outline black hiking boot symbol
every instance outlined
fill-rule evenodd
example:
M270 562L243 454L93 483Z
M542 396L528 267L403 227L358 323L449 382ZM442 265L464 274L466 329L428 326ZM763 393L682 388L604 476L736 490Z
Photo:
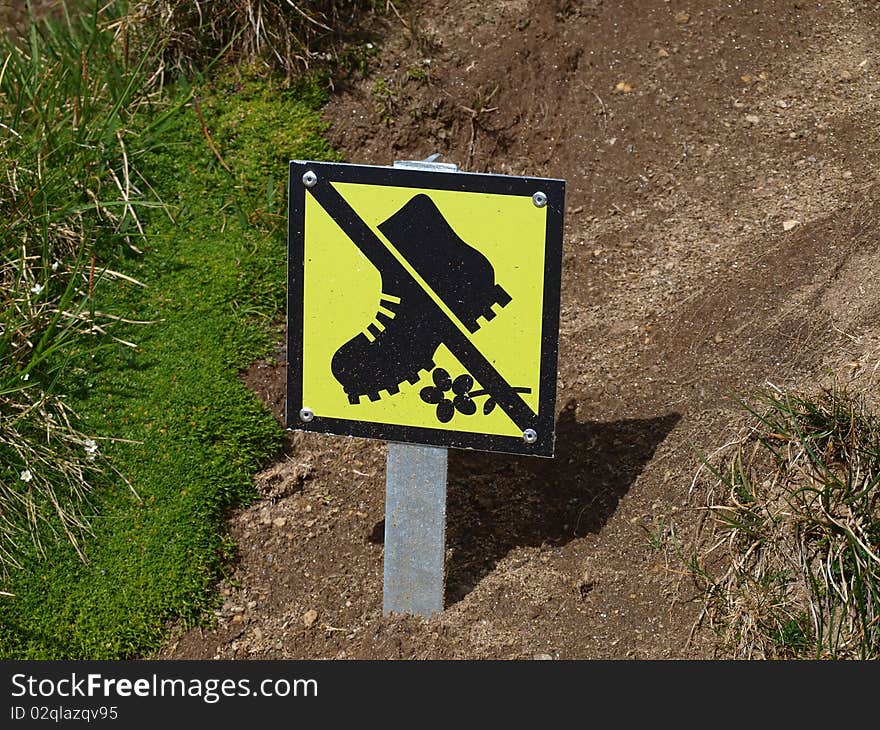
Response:
M495 284L494 269L485 256L467 244L454 232L428 195L420 194L411 199L404 207L379 226L380 230L472 333L480 329L476 319L482 315L489 322L495 315L491 307L497 303L504 308L512 299L501 286Z
M382 293L376 318L367 328L339 348L332 358L331 370L354 405L365 395L372 401L379 400L381 390L395 395L404 381L414 384L420 379L420 371L434 369L434 354L442 341L443 315L430 298L415 282L399 282L382 270ZM451 228L428 195L418 194L378 227L381 231L460 320L471 333L479 330L478 318L494 319L493 305L506 306L512 299L495 280L494 268L486 257L463 241Z

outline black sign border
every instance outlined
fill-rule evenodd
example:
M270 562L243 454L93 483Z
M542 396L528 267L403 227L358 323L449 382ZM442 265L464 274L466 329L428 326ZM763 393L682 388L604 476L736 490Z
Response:
M428 171L419 169L294 160L290 162L288 222L288 271L287 394L285 406L285 425L290 430L303 431L451 448L470 449L535 456L552 457L554 452L559 320L565 188L565 181L558 179L462 172ZM298 415L303 406L301 377L303 358L302 342L304 294L305 197L307 189L302 179L307 169L332 182L508 195L530 197L539 190L547 196L547 219L545 241L540 387L537 426L538 439L532 445L517 437L463 432L316 416L309 422L303 422Z

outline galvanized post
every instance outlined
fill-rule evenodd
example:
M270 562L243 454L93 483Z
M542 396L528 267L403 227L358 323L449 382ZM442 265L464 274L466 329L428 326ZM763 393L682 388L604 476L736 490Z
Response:
M386 470L383 615L393 613L426 616L443 610L445 558L445 538L447 459L447 448L396 443L388 443ZM439 155L433 155L424 161L396 161L394 167L434 171L454 172L459 169L455 164L435 162Z
M383 614L393 613L426 616L442 610L444 587L447 448L396 443L389 443L387 458Z

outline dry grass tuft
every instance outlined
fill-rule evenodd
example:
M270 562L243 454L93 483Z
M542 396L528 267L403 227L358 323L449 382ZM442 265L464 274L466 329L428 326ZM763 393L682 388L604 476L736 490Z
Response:
M133 5L134 27L146 29L160 39L164 49L164 57L170 66L185 70L202 65L223 52L231 52L246 60L261 59L291 76L307 67L316 54L325 52L358 27L358 19L380 6L386 10L394 7L391 0L275 0L230 0L221 3L208 0L141 0Z
M880 658L880 418L870 410L863 396L836 381L814 397L770 387L763 395L757 408L744 405L751 422L736 439L707 461L696 476L692 493L706 495L698 535L687 548L677 546L706 603L702 617L718 631L726 648L737 658Z

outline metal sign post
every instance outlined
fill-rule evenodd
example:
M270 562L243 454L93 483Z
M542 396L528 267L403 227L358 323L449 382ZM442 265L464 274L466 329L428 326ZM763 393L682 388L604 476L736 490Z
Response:
M389 442L387 459L384 558L383 616L391 613L427 616L442 610L444 590L447 463L447 448L404 444Z
M426 616L442 611L444 598L446 501L448 448L389 442L386 466L386 490L384 564L383 615L393 613ZM458 170L457 165L435 162L439 155L433 155L425 161L396 161L393 167L424 170L453 172Z

